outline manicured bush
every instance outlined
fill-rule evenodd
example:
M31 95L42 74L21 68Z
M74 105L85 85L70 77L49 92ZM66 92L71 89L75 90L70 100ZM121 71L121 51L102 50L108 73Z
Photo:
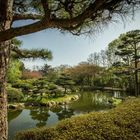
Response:
M24 91L27 91L33 89L33 84L32 84L34 80L19 80L17 81L11 85L16 88L20 88Z
M42 99L38 101L41 105L46 105L48 103L48 99L46 98L42 98Z
M23 94L20 89L18 89L11 87L7 87L8 101L11 102L17 101L18 102L23 99L24 95L23 97Z
M84 115L82 115L78 117L73 117L73 118L62 121L54 128L32 129L30 130L17 133L16 137L14 138L17 140L139 140L140 136L140 98L136 98L138 99L128 99L123 103L119 105L118 106L118 107L107 112L95 112Z
M57 87L54 83L50 83L48 88L49 90L53 90L57 89Z

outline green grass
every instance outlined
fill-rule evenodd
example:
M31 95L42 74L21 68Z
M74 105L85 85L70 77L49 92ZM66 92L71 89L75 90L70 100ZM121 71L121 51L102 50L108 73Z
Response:
M119 105L114 109L111 110L107 112L97 112L91 113L77 117L75 117L61 121L56 127L57 128L46 128L38 129L38 128L20 132L16 134L16 140L139 140L140 138L140 98L134 99L128 99L123 103Z
M42 98L40 102L44 104L46 104L51 101L57 102L61 102L70 101L71 99L74 95L65 95L64 97L50 98L51 99L46 98Z

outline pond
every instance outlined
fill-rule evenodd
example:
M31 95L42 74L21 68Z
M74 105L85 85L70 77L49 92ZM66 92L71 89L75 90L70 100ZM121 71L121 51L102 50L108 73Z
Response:
M79 93L79 98L78 100L73 102L68 105L59 106L59 107L50 109L46 107L38 107L26 108L22 110L9 110L8 115L8 119L9 135L8 140L12 140L16 132L27 129L35 127L39 127L46 126L48 127L56 125L60 120L74 116L86 113L93 111L102 111L107 110L110 108L110 104L108 103L108 99L111 97L119 97L122 95L118 92L111 93L103 92L93 92L95 93L89 92Z

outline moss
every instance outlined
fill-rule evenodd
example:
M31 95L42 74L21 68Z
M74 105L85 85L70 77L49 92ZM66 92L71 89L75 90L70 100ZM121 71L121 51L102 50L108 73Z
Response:
M91 113L77 117L73 117L73 118L62 121L54 128L33 129L30 130L17 133L16 138L16 140L138 140L140 137L140 98L136 98L138 99L129 99L127 100L123 103L117 106L116 108L111 110L107 112L97 112Z
M110 103L114 106L116 107L118 105L122 102L122 99L118 99L113 97L109 100L109 104Z

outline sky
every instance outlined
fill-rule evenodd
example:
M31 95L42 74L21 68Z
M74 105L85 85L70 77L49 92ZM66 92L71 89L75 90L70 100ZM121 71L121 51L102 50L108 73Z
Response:
M61 34L58 30L54 29L49 29L45 30L35 33L19 37L17 38L23 41L22 49L23 48L29 49L36 48L45 48L51 50L53 55L53 59L50 61L45 60L40 60L38 59L34 61L28 60L23 61L25 65L25 67L29 69L33 69L35 65L36 66L41 67L46 63L53 66L53 67L66 64L72 66L77 65L79 62L86 61L88 57L91 53L98 52L101 50L106 48L110 42L119 37L119 35L126 32L131 30L140 29L140 12L137 12L134 18L130 17L125 23L125 24L121 21L118 23L112 23L110 24L101 31L98 33L89 37L85 36L75 36L69 33ZM22 23L18 23L18 25L21 24Z

